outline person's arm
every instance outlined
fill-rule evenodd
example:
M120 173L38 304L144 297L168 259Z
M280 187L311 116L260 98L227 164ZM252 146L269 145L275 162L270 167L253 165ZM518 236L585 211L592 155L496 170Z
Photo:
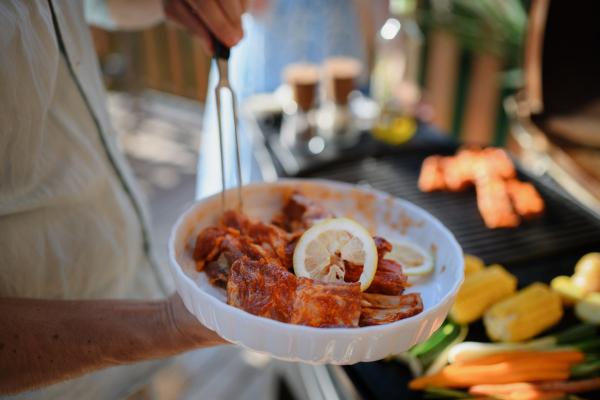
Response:
M66 300L0 299L0 396L15 393L32 390L111 366L168 357L193 349L227 343L214 332L203 326L185 307L180 297L176 294L166 301L91 300L71 301Z

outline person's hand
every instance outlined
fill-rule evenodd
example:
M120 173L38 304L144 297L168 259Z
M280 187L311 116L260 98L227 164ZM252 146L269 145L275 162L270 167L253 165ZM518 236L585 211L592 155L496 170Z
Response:
M177 339L182 341L182 346L191 348L215 346L229 343L217 334L200 323L196 317L187 310L179 294L177 292L167 300L168 311L171 317L172 330L177 333Z
M222 43L228 47L232 47L238 43L243 37L243 32L241 20L241 16L247 7L247 0L163 0L164 10L166 16L168 20L182 26L199 37L207 53L212 55L213 49L210 33L217 37Z

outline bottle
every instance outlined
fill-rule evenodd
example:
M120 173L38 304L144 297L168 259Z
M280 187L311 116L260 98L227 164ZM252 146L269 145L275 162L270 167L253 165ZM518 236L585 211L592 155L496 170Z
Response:
M392 144L400 144L410 140L416 131L416 111L420 98L420 89L418 83L420 70L423 35L415 19L416 0L390 0L390 17L384 24L376 37L375 44L375 60L371 80L371 95L380 107L381 111L379 118L372 130L372 136Z
M356 144L360 138L360 131L357 127L352 114L349 109L348 103L350 94L354 88L354 82L361 69L361 64L358 60L347 57L330 57L324 64L324 82L326 97L321 106L317 115L318 134L328 142L336 147L343 148L350 147Z
M292 88L293 92L293 99L284 105L284 112L280 137L282 143L292 150L301 154L305 154L315 153L310 145L311 141L317 136L314 118L314 101L316 90L316 86L318 79L318 70L316 65L308 63L291 64L285 69L284 74L285 78Z

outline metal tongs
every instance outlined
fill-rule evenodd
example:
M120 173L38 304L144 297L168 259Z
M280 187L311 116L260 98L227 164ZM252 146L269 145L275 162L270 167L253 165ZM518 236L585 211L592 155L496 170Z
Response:
M215 89L218 120L219 131L220 151L222 182L222 192L221 196L222 206L222 212L226 212L226 198L225 194L226 188L226 182L223 139L223 131L221 119L221 100L220 95L221 89L226 88L231 92L234 123L235 142L236 148L238 183L238 191L239 211L243 213L242 186L242 181L240 157L239 146L237 122L237 111L235 95L230 85L228 75L228 62L230 55L230 49L223 44L212 34L213 50L218 69L220 75L218 84Z

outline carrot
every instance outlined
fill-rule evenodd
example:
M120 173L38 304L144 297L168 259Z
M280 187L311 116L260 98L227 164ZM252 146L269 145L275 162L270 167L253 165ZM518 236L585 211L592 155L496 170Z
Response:
M536 360L513 360L509 361L487 365L475 365L477 366L455 364L445 367L444 371L448 376L463 375L476 376L498 374L517 374L521 372L555 370L566 371L570 371L570 364L563 362L547 362L541 363Z
M442 372L436 375L418 378L409 382L409 388L413 390L422 390L428 385L433 385L441 387L458 388L464 388L481 384L504 384L518 382L525 380L529 381L552 380L564 380L569 378L569 371L551 370L542 370L540 371L530 371L526 373L510 374L499 375L499 376L487 374L482 376L473 377L465 376L448 376Z
M563 361L573 365L579 364L585 360L585 353L579 350L573 349L567 350L538 352L534 351L517 351L493 354L475 360L462 363L459 365L486 365L499 363L514 360L525 359L533 361L544 362L550 361L553 362ZM452 365L459 364L458 362Z
M459 364L455 364L445 367L440 373L433 375L419 378L412 380L409 384L409 388L416 390L421 390L428 385L457 388L468 387L480 384L505 384L519 382L550 380L564 380L569 378L570 374L570 368L569 364L562 362L558 363L554 362L550 362L540 363L535 361L523 360L517 360L497 364L477 366L463 366Z
M549 392L527 389L529 390L518 390L513 392L509 395L507 397L503 397L503 400L553 400L561 398L566 394L563 392Z
M567 393L580 393L600 389L600 377L598 377L589 379L573 381L555 381L541 382L535 385L540 389L550 391L563 391Z
M473 396L498 396L509 395L515 391L524 390L533 390L537 388L536 384L524 382L519 382L517 383L503 384L497 385L491 384L487 384L475 385L470 387L468 393Z
M523 390L535 390L549 392L561 392L573 394L586 392L594 390L600 389L600 377L590 379L571 381L560 380L552 381L544 381L536 383L522 382L507 384L484 384L471 386L469 389L469 394L475 396L497 396L508 395L516 391Z

